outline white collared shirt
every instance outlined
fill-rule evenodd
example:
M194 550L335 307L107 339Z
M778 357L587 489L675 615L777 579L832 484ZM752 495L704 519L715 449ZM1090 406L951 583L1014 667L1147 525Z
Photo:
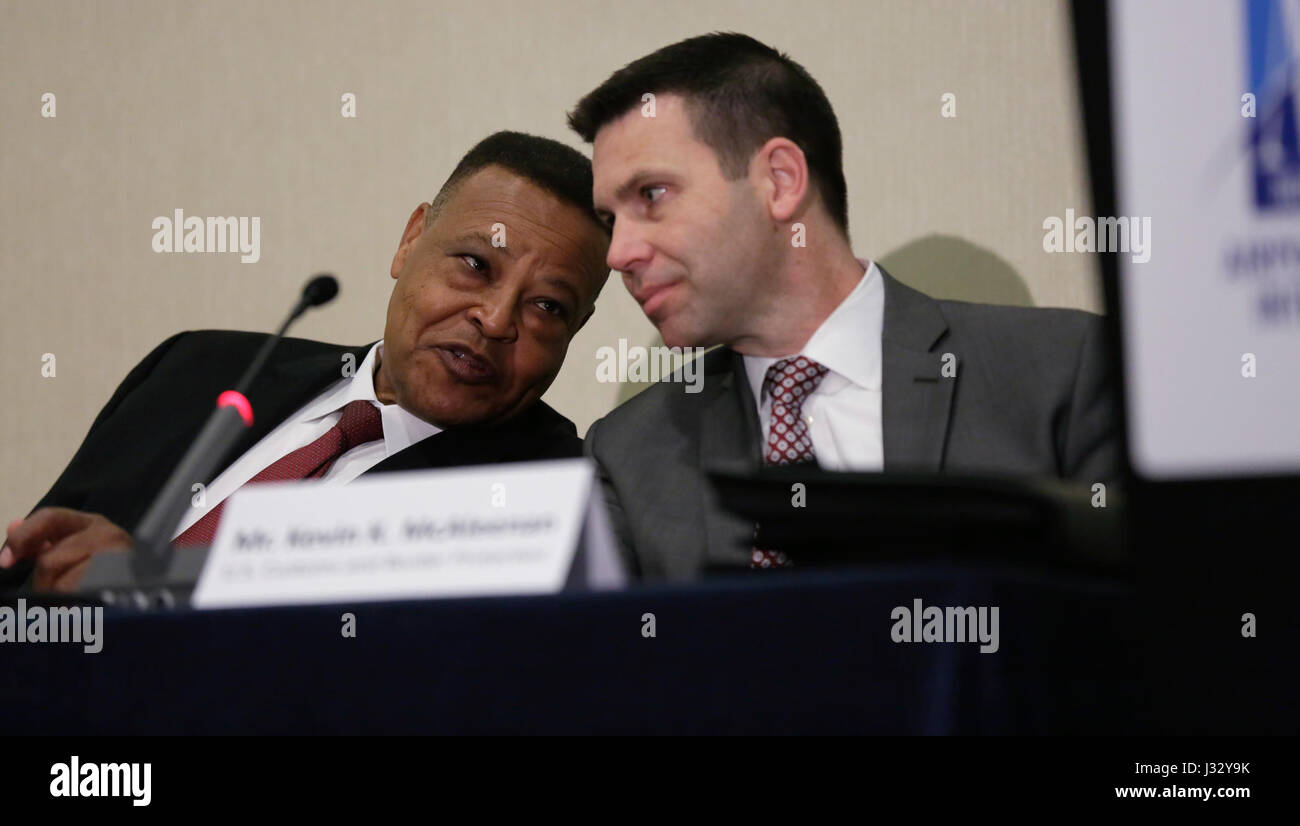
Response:
M396 453L439 432L440 428L419 418L395 404L380 404L374 388L373 375L378 358L382 358L383 340L373 345L352 376L343 378L331 385L265 436L214 479L205 491L203 507L190 507L173 536L177 536L262 470L286 455L318 439L333 427L342 417L342 408L355 399L372 402L381 412L383 439L356 446L339 457L321 479L330 484L345 484Z
M782 358L801 354L822 364L829 370L814 392L805 397L802 409L819 466L831 470L876 471L883 470L882 384L882 343L884 304L884 282L874 262L860 260L866 270L857 285L811 336L799 354L776 358L744 356L743 361L758 411L764 449L771 421L771 399L762 392L767 369Z

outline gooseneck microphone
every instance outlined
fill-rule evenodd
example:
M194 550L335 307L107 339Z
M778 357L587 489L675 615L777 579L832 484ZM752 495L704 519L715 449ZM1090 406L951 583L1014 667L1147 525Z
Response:
M237 441L242 432L253 424L253 409L245 394L290 325L308 309L328 303L338 294L338 282L331 274L321 274L312 278L305 286L298 302L274 335L266 340L233 390L226 390L218 396L215 409L138 524L134 537L134 552L131 556L131 568L138 582L161 577L168 567L172 536L190 502L192 484L206 482L220 461Z

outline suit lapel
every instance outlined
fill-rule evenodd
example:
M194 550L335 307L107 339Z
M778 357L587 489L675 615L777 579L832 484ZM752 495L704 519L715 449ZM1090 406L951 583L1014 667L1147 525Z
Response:
M760 428L755 404L744 369L742 355L724 349L719 355L713 375L707 376L705 385L710 396L701 407L700 465L705 474L713 468L752 471L761 467ZM701 501L705 501L706 566L748 566L750 559L754 526L750 521L725 511L720 507L706 477L701 475Z
M882 341L882 416L884 469L888 471L915 471L936 472L941 470L955 384L958 378L941 376L942 354L933 348L949 329L938 304L931 298L898 282L877 265L886 289Z

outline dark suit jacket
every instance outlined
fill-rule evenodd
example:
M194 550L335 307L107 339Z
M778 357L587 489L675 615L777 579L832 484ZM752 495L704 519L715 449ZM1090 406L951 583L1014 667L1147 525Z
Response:
M37 507L58 506L99 513L131 532L214 408L217 394L234 386L267 335L223 330L178 333L158 346L128 374L95 420L73 459ZM443 431L389 457L367 471L373 473L501 462L580 457L581 443L571 422L540 401L524 413L503 425L487 428L456 428ZM332 383L343 378L344 354L352 354L354 367L360 365L371 345L350 347L292 338L281 341L247 394L254 410L254 423L219 465L211 480L288 417ZM30 564L1 573L0 585L16 584L26 578Z
M1077 310L1022 308L936 300L904 285L880 269L884 284L882 411L884 470L1059 477L1088 482L1115 480L1117 473L1117 420L1100 316ZM760 425L740 354L720 347L704 356L702 391L690 394L682 383L662 382L649 388L592 425L586 436L585 450L597 463L612 524L630 571L644 579L692 580L708 568L748 568L754 524L720 510L704 473L713 466L758 468L762 463ZM957 356L955 379L940 375L946 352Z

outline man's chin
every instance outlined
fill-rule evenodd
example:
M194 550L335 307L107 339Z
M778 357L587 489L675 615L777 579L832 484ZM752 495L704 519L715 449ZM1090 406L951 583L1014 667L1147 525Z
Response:
M441 405L436 408L417 411L410 411L425 421L442 429L446 429L487 425L491 424L500 418L500 413L495 411L476 409L466 409Z
M500 400L466 399L449 399L444 396L436 403L422 404L419 409L403 408L425 421L442 429L492 426L509 420L526 408L527 404L518 401L506 402Z
M704 341L708 337L696 331L690 330L675 324L671 318L657 329L666 347L673 348L681 348L711 346Z

